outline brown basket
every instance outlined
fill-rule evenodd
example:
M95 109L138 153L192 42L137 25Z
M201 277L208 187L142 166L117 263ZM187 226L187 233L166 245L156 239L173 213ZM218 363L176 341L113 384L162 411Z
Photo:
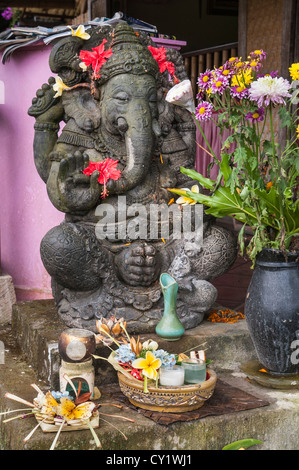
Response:
M148 393L144 393L144 387L143 382L122 373L118 371L119 384L122 392L129 400L135 406L152 411L172 413L192 411L197 409L204 405L205 401L209 399L213 395L217 379L216 373L212 370L208 370L209 379L204 382L199 384L185 385L178 387L168 387L162 386L158 388L148 385Z

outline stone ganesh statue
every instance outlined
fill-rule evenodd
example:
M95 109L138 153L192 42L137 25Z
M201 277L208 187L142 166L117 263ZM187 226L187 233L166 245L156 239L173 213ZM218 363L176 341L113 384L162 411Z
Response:
M173 219L169 224L170 236L163 240L161 220L156 237L150 236L150 222L145 218L138 237L130 235L129 224L137 229L138 223L133 208L143 207L147 212L152 204L168 206L172 196L167 187L191 187L192 183L180 171L180 166L193 169L196 149L195 125L189 111L165 102L165 95L173 84L170 78L187 79L182 57L177 50L167 49L167 64L171 64L172 76L154 56L150 37L136 34L126 23L119 23L115 29L108 26L93 29L88 40L73 36L61 39L52 49L49 61L52 72L58 75L63 91L55 95L53 77L38 90L28 114L35 117L34 157L37 171L46 184L49 197L53 205L65 214L65 222L47 232L41 243L41 258L51 278L53 294L59 315L68 326L87 328L94 331L97 318L115 315L126 319L129 332L153 332L163 312L163 299L158 278L162 272L169 272L179 284L177 312L186 329L199 324L216 299L217 291L208 281L227 271L236 258L236 242L234 236L205 216L203 228L195 230L192 237L179 239L172 236ZM82 65L82 57L86 57L86 53L95 60L86 70ZM110 224L104 224L110 208L115 217ZM105 236L99 236L99 230L105 226L108 230ZM128 214L120 221L121 206ZM107 178L100 173L104 164ZM203 232L203 243L198 244ZM65 126L58 132L62 122Z

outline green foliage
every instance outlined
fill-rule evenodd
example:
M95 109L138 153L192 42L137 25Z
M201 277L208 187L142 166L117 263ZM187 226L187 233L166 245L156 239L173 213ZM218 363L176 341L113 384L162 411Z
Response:
M181 172L198 182L202 188L208 190L200 193L186 192L176 189L170 189L173 193L183 195L205 206L205 212L218 218L229 216L243 223L238 239L242 254L245 249L245 227L250 226L254 234L246 248L247 252L254 263L257 254L265 247L281 249L285 251L289 249L292 238L299 235L299 205L298 198L299 176L299 150L298 143L299 131L297 110L293 110L293 105L299 103L299 81L293 81L292 86L292 95L286 104L275 105L271 102L264 110L260 120L252 120L252 114L260 111L256 103L247 97L240 99L231 98L230 87L225 89L222 96L215 94L204 98L211 101L217 114L216 124L222 137L224 131L229 131L229 136L223 141L221 156L216 156L210 146L199 122L194 115L199 130L204 138L213 157L213 165L218 165L218 176L216 181L207 178L193 170L181 168ZM280 124L286 136L283 142L279 141L274 131L273 116L274 108L278 110ZM248 66L244 62L241 69L248 72ZM251 83L246 81L243 74L244 84L248 89ZM242 82L242 73L238 75L238 80ZM252 74L251 81L255 81L255 73ZM265 128L271 131L266 136Z
M225 446L222 450L234 450L247 449L258 444L260 444L263 442L255 439L244 439L242 440L236 441Z

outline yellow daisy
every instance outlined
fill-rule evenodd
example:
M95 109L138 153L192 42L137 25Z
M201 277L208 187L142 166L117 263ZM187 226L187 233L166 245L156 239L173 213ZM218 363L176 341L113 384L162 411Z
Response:
M294 63L289 69L292 80L299 80L299 63Z
M245 86L250 84L253 80L252 74L251 73L251 69L246 69L241 73L237 74L232 77L232 81L231 83L232 87L237 86L241 86L241 85Z

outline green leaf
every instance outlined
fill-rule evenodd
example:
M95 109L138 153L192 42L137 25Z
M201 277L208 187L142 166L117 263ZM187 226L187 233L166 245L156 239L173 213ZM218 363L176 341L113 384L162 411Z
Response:
M230 166L230 158L228 154L226 153L224 154L222 154L222 160L220 164L220 170L223 176L224 182L226 183L230 176L232 172L232 170Z
M214 187L215 183L216 182L208 178L206 178L195 170L187 169L183 167L181 167L180 170L183 174L185 174L190 177L190 178L198 181L204 188L212 190Z
M221 186L213 193L212 197L202 194L196 194L186 190L186 195L197 202L208 206L210 208L204 212L220 218L229 215L240 221L245 223L247 220L252 225L258 222L253 208L244 204L236 190L232 194L229 188Z
M240 247L240 251L243 256L245 246L244 237L244 233L246 225L247 224L244 224L239 232L238 237L238 242Z
M234 153L234 159L235 163L241 166L244 162L245 163L247 155L247 151L245 147L237 147L237 148Z
M285 224L286 234L294 233L299 230L299 213L298 208L296 203L291 204L284 199L284 200L279 196L274 186L273 185L269 191L256 189L255 192L261 204L262 201L267 209L268 214L270 214L271 220L269 220L269 216L265 222L265 223L279 230L282 221L280 216L283 216Z
M263 149L265 153L265 154L270 155L274 154L273 153L273 146L271 141L267 140L266 139L263 143Z
M291 113L285 108L287 107L281 107L278 112L281 122L281 127L289 127L292 125L293 121Z
M238 450L241 448L242 448L246 449L255 445L260 444L263 442L255 439L245 439L243 440L239 440L225 446L222 450Z

